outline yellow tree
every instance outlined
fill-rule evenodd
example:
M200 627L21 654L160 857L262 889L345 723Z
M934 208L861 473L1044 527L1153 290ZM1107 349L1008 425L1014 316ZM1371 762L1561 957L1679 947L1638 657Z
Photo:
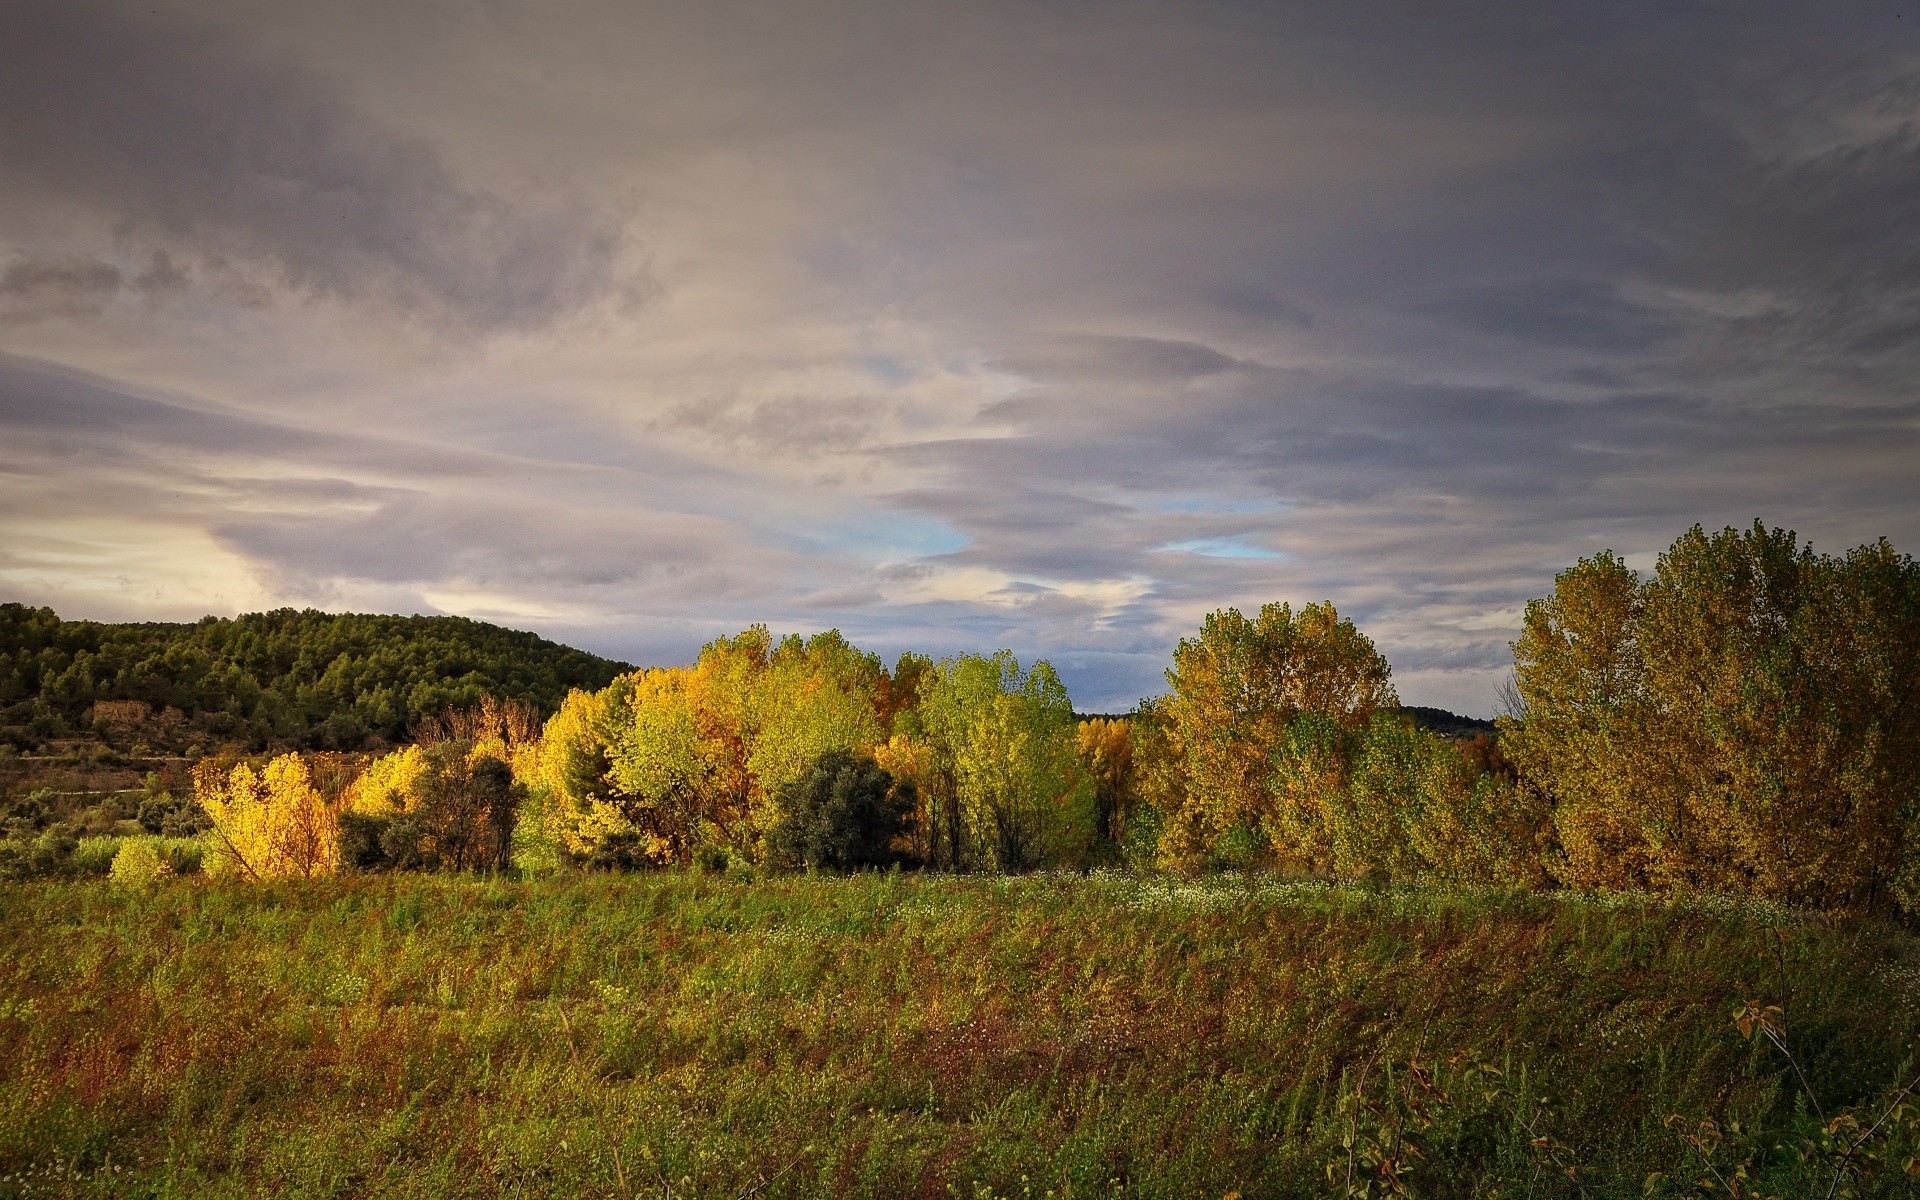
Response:
M1502 730L1512 759L1551 799L1565 858L1559 874L1576 886L1743 891L1805 904L1848 905L1906 893L1917 850L1913 829L1920 779L1920 568L1882 541L1837 557L1812 553L1790 532L1755 524L1747 530L1688 531L1662 556L1644 583L1610 554L1584 560L1557 578L1553 597L1531 603L1515 653L1519 705Z
M517 762L514 771L529 793L516 828L516 860L524 867L550 870L570 858L589 855L607 835L625 824L613 802L615 788L608 778L617 734L629 718L634 676L621 676L599 692L572 691L545 726L529 752Z
M637 838L639 851L649 860L663 864L684 864L703 833L702 822L713 822L724 835L737 815L725 772L731 750L728 740L706 736L697 679L684 668L655 668L633 676L628 722L616 737L606 778L614 785L609 828Z
M371 760L347 790L347 807L350 812L369 817L384 817L406 812L417 808L428 767L426 755L418 744L412 744Z
M1092 718L1079 722L1076 735L1076 749L1081 767L1092 783L1094 807L1094 836L1100 842L1110 845L1117 843L1124 835L1125 821L1131 810L1135 792L1131 724L1123 719Z
M755 834L770 826L771 813L765 805L778 790L803 775L820 757L833 751L866 753L886 739L879 708L887 702L880 685L886 677L877 657L857 651L835 630L804 640L794 635L782 640L751 684L747 701L748 721L745 762L751 780Z
M1375 710L1397 705L1386 662L1370 641L1328 603L1309 605L1296 615L1287 604L1267 604L1251 619L1232 608L1208 615L1197 637L1180 641L1167 679L1173 690L1162 708L1171 750L1178 754L1186 779L1175 808L1168 812L1161 857L1172 866L1193 867L1230 834L1285 824L1274 820L1275 793L1270 786L1272 755L1285 744L1297 715L1311 712L1353 729L1364 725ZM1288 846L1272 847L1282 859L1299 856Z
M936 812L933 802L940 780L933 747L923 738L897 732L884 743L874 746L872 755L877 764L898 780L913 785L915 807L908 833L914 857L922 863L935 863Z
M339 826L336 812L313 787L306 762L296 753L274 757L260 773L243 762L224 774L208 763L195 773L195 797L213 821L207 867L210 874L258 881L279 878L313 878L335 873L339 863Z
M940 663L926 681L920 713L926 727L935 784L943 792L932 803L940 832L933 861L950 868L988 867L1015 872L1084 856L1091 831L1090 804L1082 804L1090 790L1077 777L1074 746L1075 726L1069 697L1049 663L1040 660L1024 671L1009 651L990 656L964 655Z

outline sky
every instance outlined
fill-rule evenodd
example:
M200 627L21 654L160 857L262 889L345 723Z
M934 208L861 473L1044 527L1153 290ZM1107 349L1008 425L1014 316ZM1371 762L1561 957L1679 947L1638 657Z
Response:
M706 640L763 621L779 632L835 628L877 653L991 651L1051 659L1082 711L1118 711L1162 689L1172 646L1214 608L1331 600L1387 654L1403 701L1492 714L1525 603L1579 557L1610 548L1643 570L1689 525L1783 525L1830 552L1882 537L1912 553L1920 525L1920 4L1612 3L841 3L152 0L136 5L0 0L0 596L95 620L175 620L277 607L467 614L641 664L688 662Z

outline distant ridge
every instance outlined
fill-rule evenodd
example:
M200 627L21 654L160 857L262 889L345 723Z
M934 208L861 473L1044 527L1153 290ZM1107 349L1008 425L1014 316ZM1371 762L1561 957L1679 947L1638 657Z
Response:
M1463 716L1444 709L1422 706L1402 705L1399 710L1424 728L1442 736L1453 738L1471 737L1478 734L1493 734L1498 730L1494 720Z
M412 725L451 706L470 706L486 694L522 700L547 713L557 708L571 688L598 689L632 667L530 634L458 616L339 614L289 608L188 623L110 623L62 620L52 609L0 603L0 740L28 750L63 737L114 734L161 749L230 742L318 749L350 749L405 740Z

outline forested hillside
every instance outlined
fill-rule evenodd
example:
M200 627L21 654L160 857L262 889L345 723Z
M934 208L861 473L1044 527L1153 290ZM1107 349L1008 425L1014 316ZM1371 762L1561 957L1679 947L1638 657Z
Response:
M96 733L156 749L239 742L261 749L272 743L307 749L357 749L374 742L400 742L413 724L451 708L475 705L483 695L507 695L550 713L573 688L600 689L628 667L536 636L460 617L335 614L287 609L183 624L153 623L119 624L63 620L51 609L4 603L0 608L0 740L27 751L53 740Z

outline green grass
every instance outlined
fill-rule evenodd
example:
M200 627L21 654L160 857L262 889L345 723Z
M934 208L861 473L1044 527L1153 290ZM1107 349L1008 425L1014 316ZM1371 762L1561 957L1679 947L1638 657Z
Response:
M1875 1100L1907 1066L1920 1021L1920 942L1894 929L1736 904L1334 888L1249 877L1182 883L1114 877L770 879L675 876L577 877L532 884L382 876L249 888L185 879L134 892L93 882L0 888L0 1195L308 1196L1317 1196L1384 1125L1420 1113L1428 1158L1412 1176L1425 1195L1639 1195L1648 1173L1699 1174L1666 1115L1740 1120L1763 1172L1792 1175L1797 1092L1775 1050L1741 1039L1730 1013L1747 996L1786 1002L1790 1038L1824 1107ZM1578 1168L1572 1181L1533 1142L1541 1136ZM1439 1064L1426 1089L1406 1063Z

